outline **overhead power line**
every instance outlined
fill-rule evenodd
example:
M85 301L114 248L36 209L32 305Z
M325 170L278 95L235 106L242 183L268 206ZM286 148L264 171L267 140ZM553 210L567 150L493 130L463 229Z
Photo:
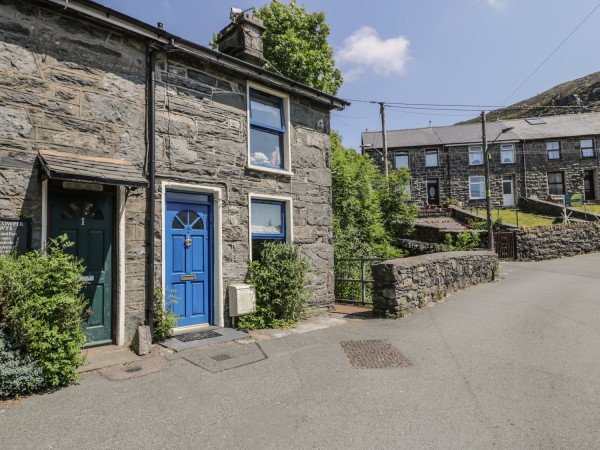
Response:
M564 45L567 41L588 19L600 6L600 1L572 31L568 34L558 46L544 59L524 81L501 103L506 103L523 85L527 83L548 60Z

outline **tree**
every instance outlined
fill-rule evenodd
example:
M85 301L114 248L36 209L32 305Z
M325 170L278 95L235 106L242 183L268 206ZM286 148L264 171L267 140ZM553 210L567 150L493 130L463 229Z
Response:
M263 53L268 62L264 68L279 73L289 78L333 95L336 94L343 81L341 71L335 67L332 48L327 41L330 31L330 27L325 21L325 16L323 12L308 13L304 5L298 6L295 0L286 4L276 0L270 2L254 12L256 17L262 19L266 28L263 38Z
M332 159L332 176L334 251L336 258L361 257L371 257L375 256L387 258L401 256L402 252L391 245L392 237L386 228L380 201L382 197L377 186L381 185L382 176L372 159L368 156L358 154L354 149L343 147L338 133L332 130L331 137Z
M414 225L418 208L410 203L410 193L408 189L410 185L410 175L408 169L404 168L389 170L389 176L387 182L383 179L377 192L382 213L384 226L387 232L395 239L405 237L411 234L414 229Z
M295 0L286 4L276 0L272 0L271 3L253 11L255 16L263 20L266 29L263 36L263 53L267 61L265 69L275 72L294 80L332 95L336 95L343 81L341 71L335 67L332 48L327 41L330 31L329 25L325 23L325 16L324 12L314 13L308 13L304 5L298 6ZM213 48L218 49L217 33L213 33L213 38L209 43Z

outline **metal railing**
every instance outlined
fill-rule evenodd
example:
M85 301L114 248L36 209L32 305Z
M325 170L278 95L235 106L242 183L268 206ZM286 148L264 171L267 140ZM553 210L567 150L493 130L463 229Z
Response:
M338 258L334 260L335 301L339 302L366 305L372 305L372 292L374 280L372 279L371 268L371 264L385 260L381 258Z

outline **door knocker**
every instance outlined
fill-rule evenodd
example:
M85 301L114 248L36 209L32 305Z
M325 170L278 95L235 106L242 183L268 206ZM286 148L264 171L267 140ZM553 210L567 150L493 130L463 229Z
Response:
M188 248L191 246L192 241L189 236L185 239L185 243L187 249Z

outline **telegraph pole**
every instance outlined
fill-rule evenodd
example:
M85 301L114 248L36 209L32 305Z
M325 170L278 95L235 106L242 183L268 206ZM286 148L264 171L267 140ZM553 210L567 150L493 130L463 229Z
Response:
M386 183L388 183L389 176L388 169L388 161L387 138L386 133L385 110L385 102L379 102L380 106L380 110L382 122L382 133L383 153L384 161L385 175Z
M482 128L482 132L484 164L485 185L486 195L486 207L487 219L488 241L488 249L494 251L493 237L492 216L491 196L490 179L489 157L486 131L486 116L485 111L481 111Z

